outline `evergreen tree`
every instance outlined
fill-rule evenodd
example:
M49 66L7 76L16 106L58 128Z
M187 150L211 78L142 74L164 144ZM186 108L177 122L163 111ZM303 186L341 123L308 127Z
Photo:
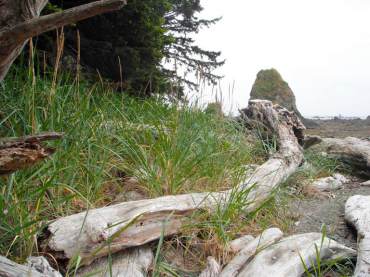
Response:
M218 22L220 18L208 20L198 18L198 14L203 10L199 0L169 0L172 6L170 12L166 13L165 18L165 27L169 32L172 39L172 43L168 44L165 50L166 61L172 63L174 69L165 71L171 78L177 82L184 83L192 88L198 85L193 80L187 77L187 73L195 73L196 79L208 82L214 85L220 77L212 72L217 68L225 63L219 60L221 52L215 51L209 51L202 49L196 45L194 39L190 36L199 32L201 28L207 28ZM179 74L179 69L185 71L184 77Z

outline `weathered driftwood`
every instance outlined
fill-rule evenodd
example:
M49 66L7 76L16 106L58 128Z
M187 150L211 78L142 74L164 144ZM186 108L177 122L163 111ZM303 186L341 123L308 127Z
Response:
M352 137L348 137L344 139L330 138L324 138L322 144L325 148L325 151L331 156L336 158L352 168L358 175L370 177L370 141L360 139Z
M207 260L207 265L205 269L203 270L199 276L200 277L218 277L221 271L221 267L215 259L216 258L210 257L208 257Z
M232 241L228 243L225 250L232 253L236 253L240 251L241 250L252 241L254 240L254 237L251 235L246 235Z
M173 196L168 196L152 199L122 203L117 205L96 209L62 218L50 223L47 229L47 236L42 243L45 251L52 252L57 259L70 259L76 255L80 255L83 263L89 263L95 259L106 255L110 252L116 252L129 247L143 245L160 237L163 231L165 236L172 235L180 232L184 218L200 208L211 211L228 201L235 191L249 191L246 200L247 204L245 208L246 212L253 211L271 197L271 193L276 189L278 185L294 172L301 163L303 159L302 149L298 142L297 136L301 138L304 127L295 115L280 107L272 105L270 101L254 100L249 102L248 117L262 121L277 135L280 150L272 156L268 161L256 169L254 174L232 190L215 193L197 193Z
M345 219L356 228L358 235L357 234L358 240L358 250L357 262L354 277L361 277L370 276L370 196L364 196L356 195L348 199L345 206Z
M266 248L257 254L244 268L237 277L267 276L282 277L301 277L305 272L304 264L309 269L315 265L317 257L318 255L322 261L337 259L354 258L357 252L352 249L348 248L326 237L323 237L323 233L307 233L305 234L294 235L283 239L277 243ZM319 253L315 250L318 249Z
M47 261L44 257L32 257L28 258L27 265L22 265L18 264L0 255L0 276L11 277L62 277L62 275L51 267Z
M272 228L266 230L259 236L247 244L226 266L222 271L219 277L234 277L238 275L241 270L247 265L249 260L256 254L263 249L275 243L280 240L284 236L280 229L276 228Z
M63 135L62 133L56 133L45 133L38 135L24 137L20 138L8 139L4 139L0 140L0 175L9 174L17 170L32 166L38 162L48 157L54 153L55 149L48 147L43 146L41 142L52 140L60 139Z
M332 176L318 179L311 184L312 187L320 191L330 191L339 189L344 187L345 184L349 182L349 180L344 176L340 174L335 174Z
M103 13L120 9L126 4L126 0L102 0L80 6L60 12L49 15L39 17L40 13L47 4L48 0L1 0L0 5L0 82L4 79L10 67L22 50L28 39L32 37L59 27Z
M151 248L147 246L140 247L126 250L122 251L124 252L116 253L112 258L112 262L110 266L109 262L108 257L104 257L99 259L95 261L90 265L82 268L78 271L77 276L81 276L112 277L143 277L147 276L148 271L154 260L154 256Z

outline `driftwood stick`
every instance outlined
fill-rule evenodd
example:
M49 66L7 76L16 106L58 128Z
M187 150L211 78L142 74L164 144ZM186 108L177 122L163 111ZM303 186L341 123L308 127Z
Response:
M153 199L129 202L93 210L61 218L49 224L46 237L42 243L44 251L52 252L57 259L70 259L77 254L82 258L82 262L87 264L95 259L106 255L110 252L116 252L129 247L142 245L161 237L163 230L165 236L179 233L184 219L195 211L201 209L211 211L215 210L221 203L227 203L235 191L248 191L246 213L258 208L269 198L276 187L294 172L302 162L303 158L302 148L299 144L297 136L301 138L304 127L294 114L278 106L274 106L270 101L254 100L249 103L249 117L257 119L264 123L275 132L279 143L279 151L272 156L269 160L257 169L252 176L248 178L232 190L215 193L197 193L173 196L167 196Z
M313 267L317 261L317 257L318 255L321 261L339 259L354 258L357 252L340 244L335 241L323 236L323 233L309 233L304 234L294 235L283 239L277 243L270 246L264 249L255 256L252 261L251 261L245 265L243 270L237 276L241 277L246 276L266 276L283 277L287 276L294 277L301 277L305 272L305 267L309 269Z
M284 236L280 229L276 228L272 228L264 231L261 235L250 242L232 259L222 271L219 277L236 277L239 273L252 257L260 251L265 248L280 240Z
M370 276L370 196L364 196L356 195L348 199L345 206L345 219L356 228L358 235L358 250L357 262L354 277L361 277Z
M45 133L38 135L28 136L21 138L16 138L4 139L0 140L0 175L9 174L18 170L26 168L32 166L37 163L52 155L56 149L44 146L40 143L49 140L54 140L59 139L64 135L61 133L57 133L53 132L51 133Z

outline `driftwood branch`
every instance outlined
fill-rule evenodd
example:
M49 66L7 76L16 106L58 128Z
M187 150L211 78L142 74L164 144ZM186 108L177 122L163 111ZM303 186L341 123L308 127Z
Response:
M358 251L357 262L354 277L361 277L370 276L370 196L364 196L356 195L348 199L345 206L345 219L356 228L358 235Z
M97 1L56 13L40 17L38 17L48 1L44 0L31 1L29 0L3 0L0 7L0 18L2 19L0 23L0 82L4 79L11 65L21 52L27 40L42 33L52 30L59 27L95 16L104 13L120 9L127 4L126 0L103 0Z
M167 196L153 199L129 202L93 210L61 218L49 224L46 237L41 242L44 251L52 252L57 259L70 259L77 254L82 258L82 262L87 264L95 259L121 250L130 247L142 245L161 237L162 233L167 236L179 233L184 219L195 211L201 209L211 211L230 200L232 195L236 191L248 191L246 212L250 212L258 208L271 197L272 192L297 169L303 159L302 147L299 145L297 135L301 138L304 127L295 115L280 107L272 105L271 101L254 100L249 103L248 116L261 121L275 132L278 139L279 149L268 161L256 169L253 175L231 190L217 193L197 193L173 196Z
M18 170L26 168L32 166L37 163L53 154L56 149L44 146L43 146L41 142L59 139L64 135L60 133L51 132L53 133L45 133L38 135L22 137L23 138L16 138L4 139L0 140L0 175L9 174Z

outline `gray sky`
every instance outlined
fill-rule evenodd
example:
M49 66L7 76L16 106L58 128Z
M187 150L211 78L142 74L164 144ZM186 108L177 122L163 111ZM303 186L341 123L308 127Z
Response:
M222 0L202 0L204 11L201 17L223 17L222 21L208 29L203 29L197 37L197 41L202 47L214 50L221 50L227 63L218 71L225 76L220 86L227 109L231 110L230 101L234 108L246 107L252 85L259 70L273 67L277 69L295 93L299 110L306 116L323 115L370 116L370 0ZM210 88L203 88L204 102L214 97L215 91ZM229 88L235 82L234 90Z

